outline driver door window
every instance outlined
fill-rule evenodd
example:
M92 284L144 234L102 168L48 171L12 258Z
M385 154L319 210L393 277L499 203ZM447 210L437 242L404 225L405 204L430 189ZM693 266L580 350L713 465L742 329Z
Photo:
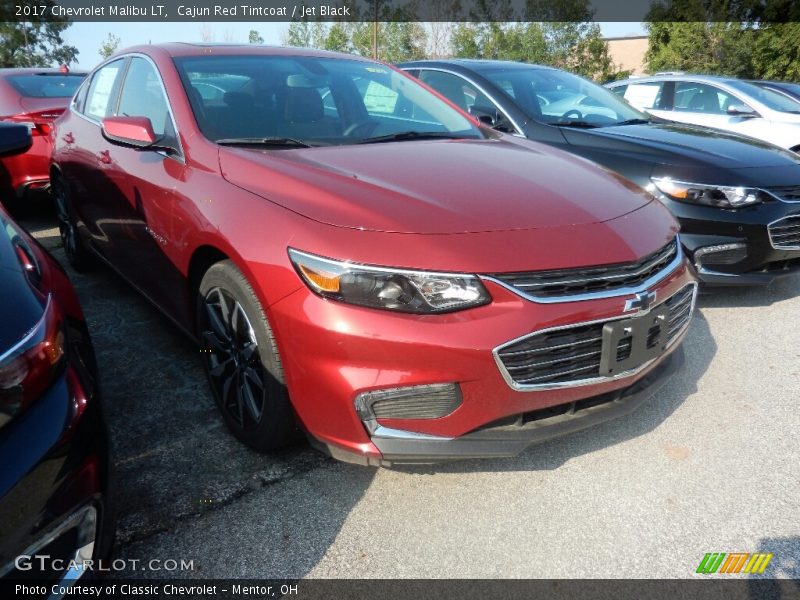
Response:
M713 86L701 83L687 82L676 82L674 98L674 110L717 115L726 114L727 108L732 104L736 104L737 100L729 94Z

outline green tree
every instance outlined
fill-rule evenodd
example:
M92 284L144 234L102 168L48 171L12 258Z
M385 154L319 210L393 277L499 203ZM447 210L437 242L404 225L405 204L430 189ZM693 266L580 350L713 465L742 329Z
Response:
M250 44L264 44L264 39L257 30L250 30L249 33L248 40Z
M392 22L378 22L378 59L392 63L426 58L427 35L423 26L417 22ZM364 56L372 56L373 33L374 23L370 22L352 23L351 33L352 49L355 53Z
M752 57L754 76L767 79L782 79L794 81L800 81L800 23L794 22L790 23L762 23L754 37Z
M628 70L621 70L619 66L614 64L610 55L607 42L603 39L600 27L597 23L582 23L583 27L578 30L572 46L561 50L553 64L600 82L624 78L632 73Z
M535 63L550 63L545 37L540 23L510 23L491 22L487 23L461 23L455 29L451 39L452 52L455 57L521 61Z
M324 37L321 42L321 47L326 50L340 52L351 52L352 49L350 27L349 23L335 22L328 27Z
M753 60L754 45L761 32L746 23L712 22L654 22L646 24L649 34L648 50L645 58L648 72L677 70L742 77L751 77L755 75Z
M318 21L313 22L305 21L296 21L289 24L288 28L284 33L283 39L285 45L310 48L327 49L330 32L331 27L326 23Z
M509 60L550 65L569 70L600 81L618 78L625 75L613 63L608 52L607 43L602 39L599 25L591 22L485 22L481 23L461 23L454 29L451 41L453 55L458 57Z
M69 65L74 62L78 54L78 49L65 43L62 34L72 24L67 20L54 20L14 21L12 17L6 15L6 20L0 22L0 67L44 67L63 64ZM53 0L42 0L39 4L52 8ZM8 13L8 7L4 7L3 12Z
M105 41L103 41L98 51L102 59L104 60L108 58L116 52L119 47L121 42L120 38L109 32Z

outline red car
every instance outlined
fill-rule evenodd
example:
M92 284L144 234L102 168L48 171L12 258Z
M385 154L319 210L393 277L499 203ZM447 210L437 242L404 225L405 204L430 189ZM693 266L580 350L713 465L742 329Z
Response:
M681 363L679 347L693 312L696 284L678 243L676 222L654 198L631 183L580 158L483 127L424 86L393 67L353 56L297 49L173 44L132 48L101 64L87 79L57 126L51 175L64 243L72 264L81 269L100 256L199 343L211 387L225 421L238 439L263 452L289 443L300 426L316 446L341 459L373 465L514 454L534 442L628 412L656 392Z
M4 194L11 193L21 199L28 190L45 189L49 184L49 164L52 147L50 136L53 122L64 110L76 90L85 77L87 73L71 72L66 69L0 69L0 120L27 124L32 136L32 146L26 153L2 159L5 172L0 177L5 177L5 181L0 180L0 187Z

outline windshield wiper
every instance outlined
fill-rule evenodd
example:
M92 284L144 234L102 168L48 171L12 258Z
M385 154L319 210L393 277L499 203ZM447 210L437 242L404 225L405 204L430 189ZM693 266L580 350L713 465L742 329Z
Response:
M648 119L635 118L627 120L611 124L610 126L622 126L627 125L644 124L648 124L652 122Z
M264 137L260 138L227 138L215 140L218 145L247 145L270 146L305 148L313 147L313 145L298 139L287 137Z
M397 141L423 140L426 139L480 139L476 137L459 135L445 132L431 132L405 131L397 133L358 140L356 143L360 144L381 143Z
M570 120L568 121L561 121L552 123L553 125L561 127L589 128L597 128L599 125L582 120Z

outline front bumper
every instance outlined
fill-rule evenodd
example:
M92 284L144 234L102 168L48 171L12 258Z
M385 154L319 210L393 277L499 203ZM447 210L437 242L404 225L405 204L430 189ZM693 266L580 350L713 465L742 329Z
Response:
M800 248L774 247L769 231L769 225L787 217L800 216L800 203L775 201L734 211L665 200L664 202L681 223L681 240L697 271L698 277L703 283L715 285L766 285L778 279L800 271ZM735 248L738 253L731 261L719 259L726 253L725 248ZM720 252L702 253L713 249L724 249Z
M382 466L396 464L422 464L457 459L515 456L531 445L578 431L628 414L652 397L679 371L685 362L683 349L679 347L643 378L627 388L610 392L599 397L571 403L563 414L526 421L522 414L511 424L486 427L457 438L439 438L431 436L416 436L380 427L370 439L382 455Z
M630 411L649 395L642 389L666 380L672 369L661 368L668 362L676 368L681 359L667 359L678 347L685 330L665 354L634 373L545 389L515 389L507 380L496 361L494 350L516 339L551 328L620 319L638 314L624 311L631 295L547 304L530 301L491 281L484 281L493 299L490 304L461 312L432 316L419 316L367 309L321 299L303 287L270 307L268 313L283 361L286 381L295 411L312 444L339 459L360 464L381 465L402 462L428 462L453 458L512 455L536 441L572 431ZM458 387L460 403L454 411L435 418L378 418L368 423L356 409L356 400L366 392L452 383ZM650 289L661 303L695 282L689 266L685 262ZM497 428L499 422L515 421L522 415L575 405L567 423L560 419L514 429ZM584 413L584 400L594 406Z

